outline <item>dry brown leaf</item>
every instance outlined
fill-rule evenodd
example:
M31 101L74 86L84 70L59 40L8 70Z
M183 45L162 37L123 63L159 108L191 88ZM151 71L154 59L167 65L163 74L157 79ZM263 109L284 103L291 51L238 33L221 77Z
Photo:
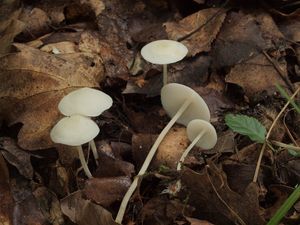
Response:
M49 134L50 129L59 117L59 113L57 109L57 105L61 98L67 93L77 87L97 87L99 82L103 77L103 68L101 58L95 54L89 53L62 54L58 55L49 54L22 44L15 44L19 52L13 53L0 58L0 69L1 73L0 80L0 100L5 101L9 114L5 114L2 108L2 113L11 124L23 123L23 126L18 135L18 144L24 149L32 150L52 147L53 143L50 141Z
M186 129L184 128L172 128L167 134L159 146L156 154L155 157L152 162L155 167L160 167L158 166L164 165L168 166L170 168L176 168L177 165L180 159L182 154L187 147L189 143L189 140L186 133Z
M75 43L68 41L62 41L64 42L53 43L45 45L41 48L40 49L40 50L48 53L59 54L69 54L73 53L78 52L78 48Z
M267 14L263 13L255 15L251 14L246 14L242 12L237 13L232 11L227 17L215 43L213 50L214 65L218 68L220 67L236 65L236 64L244 61L259 53L263 50L271 48L279 48L274 45L280 45L281 41L280 40L283 36L275 24L272 18Z
M246 188L245 192L241 195L231 190L228 186L225 173L220 169L216 167L213 163L209 162L209 164L201 173L197 173L189 169L185 169L182 175L182 182L186 187L190 194L189 198L191 205L195 206L197 213L204 216L212 222L221 225L225 225L237 222L244 225L249 224L263 225L265 222L262 216L263 212L259 205L258 194L258 188L256 184L252 183Z
M154 197L149 200L144 206L140 214L142 224L148 225L169 224L174 224L174 223L176 219L184 214L188 216L191 214L191 209L188 205L184 204L177 200L172 200L168 198L166 197L168 196L161 196L157 197Z
M1 153L0 154L0 194L1 192L0 199L0 203L1 201L0 208L0 224L11 225L13 224L13 219L12 217L14 209L14 201L10 190L8 169L4 159Z
M22 34L21 36L27 40L32 40L38 37L51 31L51 21L46 12L39 8L34 8L32 9L28 8L24 8L20 16L20 20L24 23L26 24L26 28Z
M209 52L211 48L211 45L219 31L225 18L226 14L225 12L219 10L223 9L215 8L208 8L210 9L205 9L191 15L183 19L179 23L173 22L169 22L165 23L166 31L168 34L169 39L176 40L180 39L189 34L200 27L202 27L201 29L191 36L183 40L182 43L187 46L189 51L187 56L193 56L201 52Z
M99 156L98 163L99 161L99 165L98 167L94 174L95 177L114 177L125 176L130 177L134 172L134 165L126 161L120 160L121 159L116 159L110 156L109 156L102 152Z
M245 93L248 97L252 98L263 91L267 91L269 94L273 94L275 89L275 83L285 86L284 82L277 71L274 67L272 63L262 54L260 54L250 59L243 63L235 65L230 72L226 77L226 82L236 84L240 86L244 89ZM282 62L281 64L278 63L285 77L287 78L287 74L286 63Z
M87 198L98 204L102 205L104 207L108 207L117 201L123 200L122 199L125 194L131 183L131 179L128 177L114 177L112 178L95 178L87 180L83 191Z
M105 209L99 205L93 203L89 200L82 199L82 195L81 191L77 191L68 196L61 201L61 205L62 211L66 216L68 216L71 221L79 225L119 225L118 223L114 222L114 221L111 214Z
M16 167L21 175L28 179L32 179L33 175L33 168L30 161L31 155L27 152L24 151L17 146L15 141L13 139L4 137L0 137L0 151L2 150L3 157L12 165Z
M32 188L29 182L30 181L25 180L21 178L17 178L11 181L11 187L15 202L14 210L12 215L14 220L14 224L21 224L42 225L46 224L49 222L47 217L43 213L38 201L35 197L32 192Z
M0 54L4 54L10 52L11 46L12 43L16 35L22 32L25 28L25 24L21 21L17 19L13 19L10 24L2 34L1 33L0 40Z
M94 13L96 17L105 9L105 6L103 2L99 0L80 0L80 3L86 5L88 5Z

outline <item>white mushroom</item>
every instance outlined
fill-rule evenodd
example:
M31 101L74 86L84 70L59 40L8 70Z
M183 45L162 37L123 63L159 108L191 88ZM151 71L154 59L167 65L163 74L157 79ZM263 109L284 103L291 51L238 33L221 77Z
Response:
M199 119L195 119L190 122L187 126L187 135L191 143L184 152L181 157L177 166L177 171L181 170L181 166L189 152L194 146L201 147L201 148L206 150L210 149L214 147L217 141L217 136L215 128L208 122L204 120Z
M113 102L110 96L101 91L90 88L85 87L76 90L70 93L63 97L58 106L59 111L66 116L70 116L78 114L89 117L99 116L103 112L111 107ZM98 154L94 140L90 140L89 144L91 148L95 159L97 164L97 159L99 158Z
M161 132L150 150L138 174L133 181L130 187L122 200L120 208L115 221L121 223L129 200L131 196L135 190L137 186L139 177L143 175L147 170L150 163L158 148L158 147L165 136L174 124L177 122L186 126L191 120L198 119L202 119L208 121L210 120L210 113L208 107L205 102L198 93L197 93L192 89L184 85L175 83L171 83L164 86L161 91L161 98L162 104L165 110L172 119L169 122Z
M145 60L151 63L156 64L163 65L163 85L167 85L167 64L169 64L177 62L181 60L187 55L188 51L188 49L181 43L176 41L170 40L158 40L149 43L142 48L141 53L141 54Z
M72 115L74 116L66 117L62 118L52 129L50 133L51 138L54 143L58 143L70 146L76 146L82 166L87 177L91 178L92 176L91 172L90 172L84 157L83 151L81 145L89 142L98 135L99 131L100 131L97 125L94 121L89 118L79 115Z

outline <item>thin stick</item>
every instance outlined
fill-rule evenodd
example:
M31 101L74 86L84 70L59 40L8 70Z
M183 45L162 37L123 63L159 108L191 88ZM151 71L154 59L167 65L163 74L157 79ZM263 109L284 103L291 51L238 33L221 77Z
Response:
M257 163L253 179L253 182L256 183L257 181L259 172L262 159L266 146L266 144L270 136L272 131L276 124L278 120L286 109L291 102L296 96L300 90L300 87L298 87L298 88L287 102L281 110L277 116L274 120L266 136L265 141L261 149L259 157Z
M163 86L165 86L168 82L168 75L167 68L167 64L164 64L163 67Z
M86 161L84 155L83 151L81 146L77 146L76 148L77 148L79 156L79 158L81 162L82 167L85 173L88 178L92 178L93 177L89 169Z
M97 150L96 145L94 140L91 140L89 143L90 147L91 147L94 158L97 166L98 166L98 160L99 156Z
M205 134L205 130L201 131L198 135L191 143L186 149L183 153L180 159L178 164L177 165L177 171L180 171L182 166L182 164L184 161L186 157L191 150L195 145L201 138Z
M185 111L191 103L192 98L188 98L179 109L177 112L162 131L161 132L158 137L154 143L147 156L139 172L135 178L134 179L131 185L127 191L121 203L118 213L116 217L115 222L121 224L122 221L126 210L127 205L138 184L138 179L147 171L149 164L150 166L151 161L155 154L157 149L164 138L165 136L178 119Z

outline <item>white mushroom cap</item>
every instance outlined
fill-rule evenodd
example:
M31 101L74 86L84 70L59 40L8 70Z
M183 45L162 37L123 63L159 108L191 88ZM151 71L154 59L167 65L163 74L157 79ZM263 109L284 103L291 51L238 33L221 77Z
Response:
M79 115L74 115L72 116L63 118L53 127L50 133L50 136L53 142L67 145L72 146L79 146L88 142L94 139L98 134L100 130L95 122L89 118Z
M209 122L199 119L195 119L190 122L187 127L187 135L190 141L193 141L200 133L204 131L205 132L203 135L195 145L202 148L203 149L207 150L213 148L215 145L217 141L217 134L215 129Z
M111 97L103 92L95 89L84 87L86 88L81 88L74 91L63 97L58 106L59 111L65 116L69 116L77 114L90 117L94 116L98 116L104 111L111 107L113 102Z
M207 105L200 95L192 89L184 85L175 83L169 83L162 88L161 93L161 100L163 107L167 113L171 118L175 115L178 110L184 103L186 99L191 98L191 103L185 111L179 118L176 123L182 124L186 126L191 120L198 119L202 119L208 121L210 120L210 113Z
M179 61L184 58L187 54L188 53L188 49L181 43L176 41L170 40L158 40L149 43L142 48L141 53L144 59L151 63L156 64L161 64L159 65L174 63Z

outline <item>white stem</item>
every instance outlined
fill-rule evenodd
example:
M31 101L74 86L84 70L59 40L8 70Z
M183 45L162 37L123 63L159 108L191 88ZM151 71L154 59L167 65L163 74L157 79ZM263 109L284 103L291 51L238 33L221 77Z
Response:
M117 215L115 221L120 224L122 222L126 209L128 203L137 186L138 182L138 179L147 171L148 167L160 144L163 139L168 132L178 119L185 111L191 103L192 99L192 97L188 98L187 98L183 104L176 113L166 126L161 132L153 145L150 150L138 174L134 179L131 185L127 191L122 201Z
M97 166L98 164L98 160L99 156L97 150L96 145L94 140L92 140L89 142L90 148L91 146L92 151L96 164Z
M82 167L85 173L88 178L92 178L93 177L89 169L86 161L84 155L83 151L81 146L77 146L76 148L77 148L79 156L79 158L81 162Z
M165 86L168 82L168 77L167 68L167 64L164 64L163 67L163 86Z
M205 130L201 131L198 135L191 143L186 149L182 155L180 159L178 164L177 165L177 171L180 171L181 169L182 164L184 161L186 157L191 150L195 145L201 138L205 134Z

